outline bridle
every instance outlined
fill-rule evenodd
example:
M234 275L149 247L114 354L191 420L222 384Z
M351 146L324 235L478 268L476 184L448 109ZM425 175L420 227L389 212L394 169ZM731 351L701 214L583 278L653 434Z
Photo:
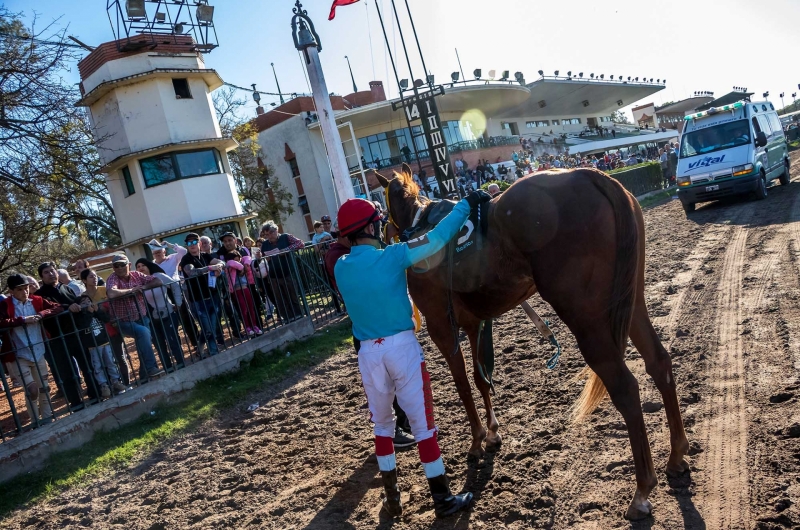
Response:
M406 241L410 239L412 235L422 229L422 227L418 226L429 206L439 201L430 200L422 206L418 206L415 200L415 211L411 226L405 230L401 232L400 228L393 218L392 215L389 195L389 185L384 190L384 196L389 217L389 221L397 230L400 234L400 241Z

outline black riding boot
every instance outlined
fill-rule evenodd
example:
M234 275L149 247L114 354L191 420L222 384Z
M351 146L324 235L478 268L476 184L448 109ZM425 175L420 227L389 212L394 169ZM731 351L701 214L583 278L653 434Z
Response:
M459 511L467 508L471 505L474 495L470 492L454 495L451 493L446 475L442 475L428 479L429 485L433 499L436 518L443 518L454 514Z
M383 501L383 505L388 514L393 517L400 516L402 513L402 506L399 489L397 483L397 470L396 468L390 471L381 471L382 479L385 491L386 497Z

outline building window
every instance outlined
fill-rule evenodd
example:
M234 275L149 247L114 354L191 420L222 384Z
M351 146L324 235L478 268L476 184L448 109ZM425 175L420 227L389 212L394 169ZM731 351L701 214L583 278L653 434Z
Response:
M173 88L177 99L191 99L192 97L187 78L181 79L172 79Z
M562 120L562 125L572 124L574 125L581 124L581 119L579 118L573 118L571 119L566 119Z
M146 187L151 187L181 179L223 173L220 155L215 148L200 150L171 152L144 159L139 160Z
M553 120L552 121L552 125L556 126L560 125L560 120L556 119L555 119Z
M288 161L292 174L293 177L299 177L300 173L298 165L296 159L292 159Z
M121 171L123 176L123 191L125 198L135 193L135 190L130 172L128 166L124 166Z
M529 128L545 127L549 126L549 121L545 120L540 120L538 121L527 121L526 123L526 127Z
M306 196L302 196L298 198L298 205L301 211L304 215L306 214L310 214L310 210Z

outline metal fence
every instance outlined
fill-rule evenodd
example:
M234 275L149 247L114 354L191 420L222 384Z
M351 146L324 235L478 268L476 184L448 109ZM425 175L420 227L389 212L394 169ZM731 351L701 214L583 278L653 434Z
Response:
M0 322L0 389L5 399L0 399L0 442L6 440L142 385L169 372L182 369L301 318L310 317L316 329L344 318L344 307L325 270L323 259L329 246L320 244L255 260L241 271L228 267L220 272L206 272L172 283L96 303L83 296L78 306L58 308L59 313L25 324L10 319Z

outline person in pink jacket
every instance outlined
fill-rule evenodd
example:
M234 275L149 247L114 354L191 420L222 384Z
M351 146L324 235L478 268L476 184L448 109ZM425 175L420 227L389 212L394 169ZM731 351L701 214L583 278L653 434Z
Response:
M238 251L234 250L229 252L225 255L228 284L230 292L235 295L238 303L238 307L242 317L246 331L249 336L260 335L263 333L258 324L255 305L249 286L254 280L251 264L253 259L249 256L242 256Z

